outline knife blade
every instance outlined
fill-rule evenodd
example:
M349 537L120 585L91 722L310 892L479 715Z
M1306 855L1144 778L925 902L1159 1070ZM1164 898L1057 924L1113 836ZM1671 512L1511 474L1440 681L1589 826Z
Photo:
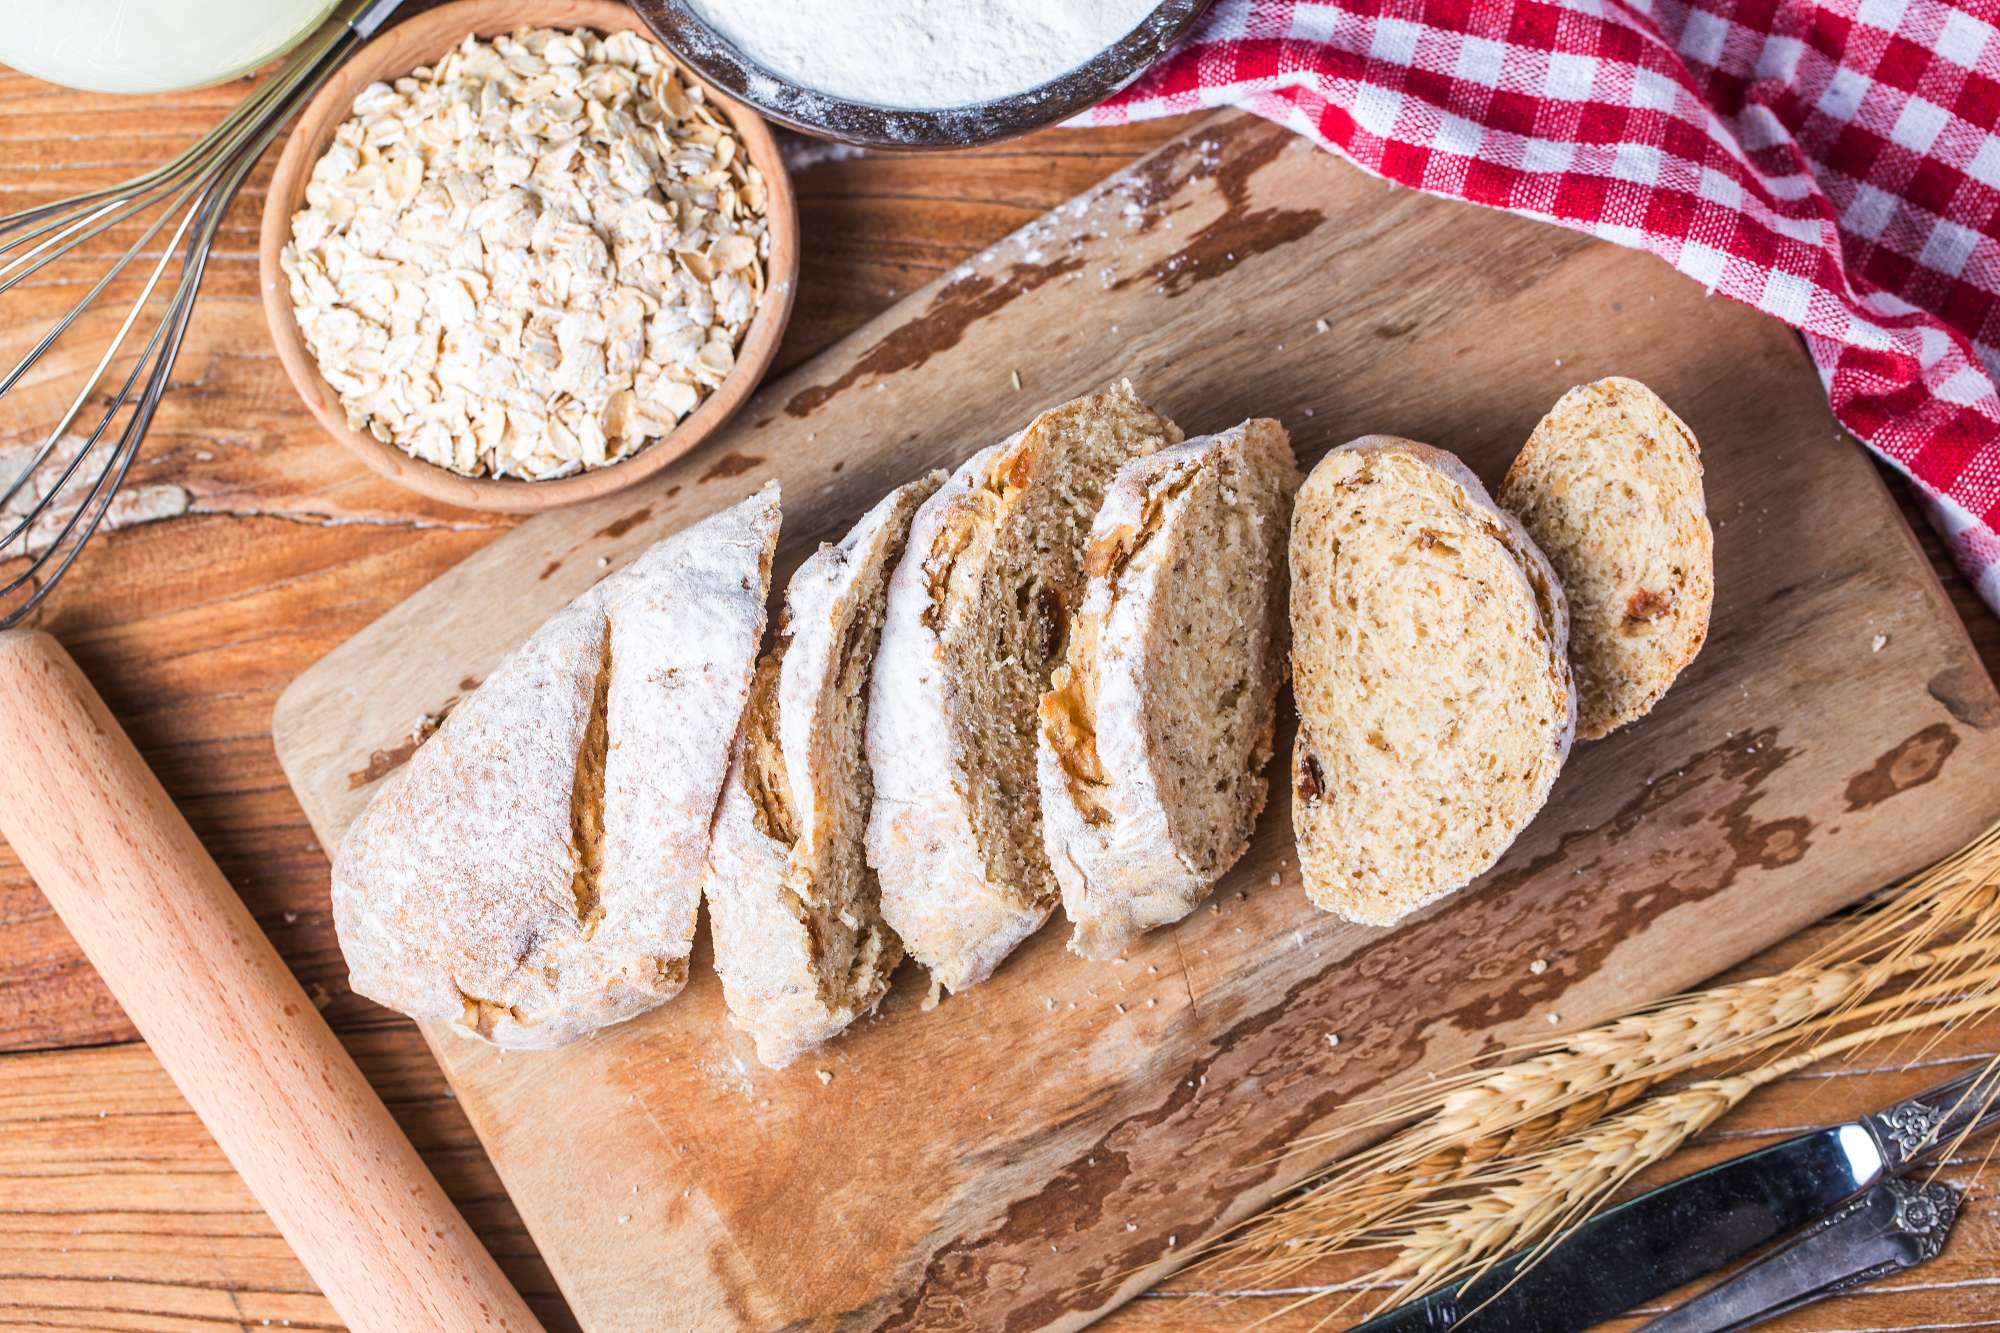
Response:
M1860 1119L1822 1128L1694 1174L1613 1208L1573 1229L1551 1247L1510 1256L1479 1277L1445 1288L1362 1324L1354 1333L1446 1333L1477 1310L1479 1333L1576 1333L1710 1273L1822 1216L1880 1181L1900 1174L1933 1146L2000 1120L2000 1099L1988 1100L1993 1071L1983 1067Z
M1643 1325L1637 1333L1736 1333L1822 1299L1932 1260L1941 1253L1957 1216L1961 1193L1945 1183L1888 1179L1820 1220L1773 1252L1677 1308Z

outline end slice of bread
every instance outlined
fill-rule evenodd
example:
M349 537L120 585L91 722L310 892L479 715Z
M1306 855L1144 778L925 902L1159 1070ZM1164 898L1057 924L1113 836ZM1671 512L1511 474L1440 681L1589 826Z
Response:
M775 483L750 499L662 541L559 612L497 666L400 771L384 783L342 842L333 867L332 900L337 931L356 991L420 1019L441 1021L507 1048L553 1048L652 1008L677 994L686 980L712 820L764 630L766 589L780 520Z
M868 716L868 756L876 785L867 852L880 877L883 916L938 982L956 992L982 980L1047 917L1059 894L1043 845L1035 764L1037 703L1063 653L1069 618L1081 592L1083 547L1107 486L1124 462L1180 441L1180 431L1122 384L1042 413L1019 435L970 458L918 512L905 553L892 577Z
M1307 892L1314 903L1362 924L1385 925L1468 883L1495 862L1543 804L1572 742L1576 697L1565 653L1567 630L1563 595L1552 569L1521 526L1491 501L1475 476L1448 452L1380 435L1337 448L1317 465L1298 494L1290 540L1294 686L1301 721L1293 755L1293 820Z
M1579 693L1578 736L1595 739L1649 712L1705 642L1714 596L1713 536L1705 511L1702 461L1694 434L1648 387L1632 379L1613 377L1570 389L1540 422L1502 482L1498 499L1528 529L1556 569L1569 599L1572 625L1570 651Z
M754 1035L760 1061L777 1069L837 1034L878 1003L903 952L901 943L881 919L877 876L865 862L865 834L874 788L864 754L869 683L885 609L889 574L902 554L914 512L946 479L940 471L896 489L873 508L839 544L823 546L802 564L790 582L779 644L760 665L716 818L706 890L717 967L734 1024Z
M1038 768L1046 846L1073 929L1069 948L1087 959L1116 958L1139 933L1186 917L1244 851L1267 794L1277 694L1283 678L1287 637L1285 575L1289 511L1299 477L1286 434L1276 420L1255 420L1137 459L1122 467L1096 516L1085 561L1088 582L1071 631L1066 661L1041 699Z

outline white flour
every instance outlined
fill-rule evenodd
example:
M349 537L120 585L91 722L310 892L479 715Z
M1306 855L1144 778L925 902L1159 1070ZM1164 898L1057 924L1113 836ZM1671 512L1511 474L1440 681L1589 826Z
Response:
M1159 0L689 0L690 7L723 37L771 73L824 94L881 107L915 109L959 107L1017 93L1066 73L1134 30L1156 6Z

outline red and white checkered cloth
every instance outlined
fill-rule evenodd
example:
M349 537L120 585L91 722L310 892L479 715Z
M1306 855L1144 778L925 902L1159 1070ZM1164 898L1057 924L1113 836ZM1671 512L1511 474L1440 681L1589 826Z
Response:
M1163 64L1078 122L1104 124L1233 103L1272 118L1399 184L1545 219L1656 254L1707 287L1781 318L1801 331L1841 424L1918 483L1962 567L1989 603L2000 609L2000 31L2000 3L1973 0L1961 9L1927 0L1524 0L1219 0Z

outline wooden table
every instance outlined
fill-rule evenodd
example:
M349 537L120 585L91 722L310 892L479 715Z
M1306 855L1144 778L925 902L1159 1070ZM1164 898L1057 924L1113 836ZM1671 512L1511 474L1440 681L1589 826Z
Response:
M348 993L327 907L327 863L280 773L268 739L274 699L300 670L501 530L508 520L429 505L370 477L316 431L271 354L256 296L255 234L268 160L229 215L171 392L127 484L133 521L97 539L37 620L72 650L438 1175L553 1330L574 1322L412 1025ZM0 843L0 1329L338 1327L329 1308L133 1031L4 844ZM865 155L793 143L806 253L798 307L777 370L802 361L897 298L1182 129L1176 121L1113 130L1046 133L998 148L923 158ZM9 209L117 180L160 160L200 133L243 93L243 84L136 103L66 91L0 72L0 198ZM1780 1328L1825 1330L2000 1327L2000 1212L1978 1187L1945 1257L1907 1277L1792 1318ZM1906 1071L1892 1058L1797 1076L1765 1091L1676 1160L1675 1172L1904 1094L2000 1047L1998 1020L1959 1031ZM1234 1329L1289 1305L1297 1292L1216 1292L1181 1279L1126 1307L1107 1328ZM1989 667L2000 668L2000 624L1975 598L1910 511ZM1765 972L1809 951L1823 926L1767 953L1744 970ZM24 422L0 412L0 452L23 441ZM1278 1317L1275 1328L1312 1328L1321 1310ZM1313 1273L1315 1285L1352 1280L1359 1266ZM1961 1184L1976 1177L1975 1159L1946 1173Z

